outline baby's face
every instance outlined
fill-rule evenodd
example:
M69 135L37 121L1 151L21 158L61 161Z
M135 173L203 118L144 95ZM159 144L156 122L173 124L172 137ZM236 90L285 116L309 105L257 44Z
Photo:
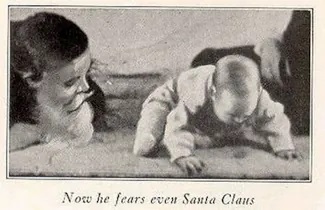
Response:
M227 90L225 90L217 96L212 98L213 105L213 109L215 114L220 120L229 125L238 126L242 124L247 120L248 120L255 110L257 106L259 96L259 92L255 91L254 93L250 93L247 97L239 97Z
M89 86L86 79L86 75L90 68L91 62L91 58L89 50L87 50L83 54L66 65L56 70L46 73L44 77L41 85L38 91L38 99L40 103L46 103L61 110L66 114L71 113L79 109L86 98L87 98L93 93L89 92Z

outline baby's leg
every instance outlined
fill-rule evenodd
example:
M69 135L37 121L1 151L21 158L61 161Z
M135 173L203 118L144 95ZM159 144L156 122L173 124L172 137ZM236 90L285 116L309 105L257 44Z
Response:
M217 141L214 138L214 137L209 136L200 131L195 129L195 132L193 134L195 138L195 148L202 149L212 148L216 146Z
M242 132L242 135L243 139L250 142L250 146L254 147L255 148L264 150L269 151L270 149L270 147L265 135L264 135L261 133L255 131L255 129L248 127L249 128L245 128Z
M175 93L172 88L172 79L162 86L156 89L148 98L144 103L143 108L141 113L141 117L138 123L137 128L135 141L133 151L134 154L142 156L146 156L150 154L160 143L163 137L166 123L166 120L168 115L175 105Z

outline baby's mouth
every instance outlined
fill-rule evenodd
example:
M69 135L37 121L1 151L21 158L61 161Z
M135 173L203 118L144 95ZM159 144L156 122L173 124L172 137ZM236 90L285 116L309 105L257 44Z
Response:
M77 94L73 100L68 104L66 105L67 107L67 113L70 114L77 111L81 108L84 103L85 102L86 102L88 98L94 94L94 91L89 91L91 92Z
M229 123L229 127L230 126L234 129L238 129L242 127L245 123L243 122L238 122L232 121Z

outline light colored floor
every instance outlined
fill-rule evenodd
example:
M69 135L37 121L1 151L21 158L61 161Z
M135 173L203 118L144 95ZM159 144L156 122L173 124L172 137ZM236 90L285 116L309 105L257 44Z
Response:
M148 177L152 178L167 177L173 178L182 177L187 177L176 166L169 163L167 155L156 158L143 158L134 156L131 152L133 144L134 135L134 131L129 129L122 130L108 133L101 133L97 137L101 138L106 142L100 143L94 143L82 148L69 148L61 150L54 149L45 145L36 145L20 151L11 152L9 155L9 171L11 176L53 176L60 177L64 176L73 177ZM280 179L289 180L293 179L304 180L308 180L309 176L309 137L294 137L294 141L298 150L303 154L304 158L301 162L294 161L292 162L282 160L267 152L260 150L242 146L238 147L228 147L197 150L196 155L202 158L206 162L207 167L200 178L231 179ZM238 157L238 153L243 154Z

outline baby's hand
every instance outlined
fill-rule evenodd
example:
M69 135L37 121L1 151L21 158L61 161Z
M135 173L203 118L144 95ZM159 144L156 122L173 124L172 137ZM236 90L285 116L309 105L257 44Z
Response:
M303 158L301 154L295 150L283 150L276 152L275 155L283 159L289 160L290 161L295 160L299 160L299 162Z
M198 157L193 156L190 156L186 157L181 157L175 160L175 162L187 175L191 176L200 174L205 166L204 162L197 158Z

